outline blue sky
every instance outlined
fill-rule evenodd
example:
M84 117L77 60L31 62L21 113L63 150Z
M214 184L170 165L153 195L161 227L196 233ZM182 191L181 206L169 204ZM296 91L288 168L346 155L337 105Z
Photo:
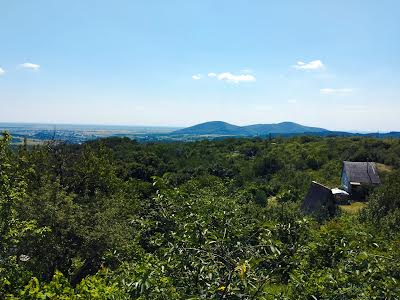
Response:
M338 130L386 131L400 129L400 2L396 0L365 1L289 1L161 0L131 1L25 0L12 1L0 0L0 122L22 122L185 126L211 120L222 120L236 124L268 123L291 121Z

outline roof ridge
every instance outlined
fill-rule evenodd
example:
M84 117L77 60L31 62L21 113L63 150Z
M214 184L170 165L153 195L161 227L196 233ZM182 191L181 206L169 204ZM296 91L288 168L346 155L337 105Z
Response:
M318 182L313 180L312 183L314 183L325 188L330 189L332 189Z

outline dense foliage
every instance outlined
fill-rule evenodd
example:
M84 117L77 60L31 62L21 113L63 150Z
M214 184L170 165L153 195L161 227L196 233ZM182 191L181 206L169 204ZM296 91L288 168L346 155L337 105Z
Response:
M299 137L287 139L231 139L185 143L140 144L125 138L113 138L89 142L82 145L65 145L52 142L40 146L11 148L9 135L4 134L0 142L0 298L11 299L400 299L400 172L400 141L363 138L337 138ZM375 161L392 167L392 171L382 174L384 183L369 196L369 206L358 215L340 214L329 220L318 221L301 213L300 204L312 179L330 186L339 186L342 160Z

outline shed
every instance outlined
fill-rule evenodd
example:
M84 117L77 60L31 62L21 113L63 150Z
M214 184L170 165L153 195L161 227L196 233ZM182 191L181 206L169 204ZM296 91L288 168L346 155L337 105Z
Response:
M344 161L342 171L341 183L344 190L351 194L363 187L369 187L378 185L381 183L377 168L375 162L354 162Z
M333 195L331 189L319 183L312 181L307 194L304 199L302 205L302 209L307 213L316 215L323 218L333 216L336 210L335 200Z
M349 193L341 189L337 188L332 188L331 191L335 199L336 204L340 204L342 205L349 204Z

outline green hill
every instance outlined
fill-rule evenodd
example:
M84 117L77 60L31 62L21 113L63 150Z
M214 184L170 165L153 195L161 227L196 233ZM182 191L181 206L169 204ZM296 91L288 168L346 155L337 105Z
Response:
M247 131L244 127L234 125L221 121L210 121L212 122L207 122L199 124L186 128L178 130L173 132L173 134L180 134L201 135L250 135L251 133Z
M259 124L244 126L239 126L231 124L221 121L212 121L199 124L186 128L175 131L171 134L204 135L226 135L245 136L266 135L270 133L291 134L325 132L329 132L328 130L321 128L314 127L310 127L291 122L285 122L274 124Z

